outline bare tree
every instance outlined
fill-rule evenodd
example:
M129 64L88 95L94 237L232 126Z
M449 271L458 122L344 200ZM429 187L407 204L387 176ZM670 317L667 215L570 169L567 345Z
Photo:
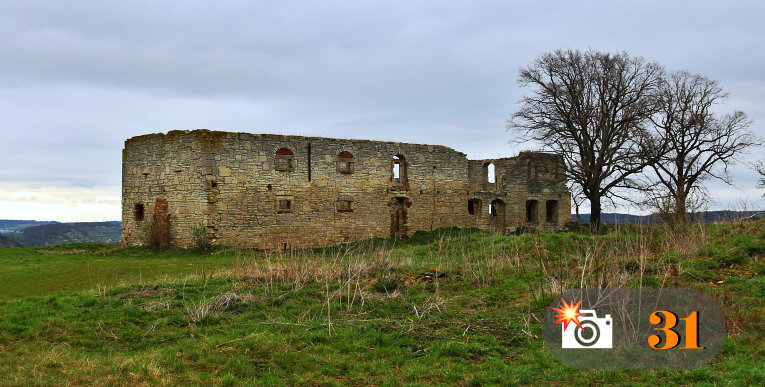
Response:
M650 177L653 183L652 198L659 205L658 209L666 215L671 224L683 224L687 222L686 214L704 197L704 180L715 179L731 184L727 169L737 154L759 143L749 129L751 122L742 111L717 117L712 111L713 107L728 97L716 81L683 71L679 71L671 74L663 80L657 94L658 111L653 120L667 149L658 162L651 164L653 172Z
M663 70L661 66L638 57L633 59L626 53L613 54L591 50L584 52L577 50L559 50L541 55L529 66L520 70L518 84L530 90L520 101L521 106L508 123L508 129L515 132L519 140L539 142L545 148L564 156L566 177L581 188L582 194L589 200L591 208L590 227L593 233L599 232L602 200L621 196L618 188L633 188L635 184L631 177L640 172L658 157L656 139L651 131L650 118L655 112L654 98Z
M569 189L571 193L571 199L574 205L576 220L579 222L583 221L581 219L580 208L586 198L582 194L581 187L575 184L571 186L570 185Z

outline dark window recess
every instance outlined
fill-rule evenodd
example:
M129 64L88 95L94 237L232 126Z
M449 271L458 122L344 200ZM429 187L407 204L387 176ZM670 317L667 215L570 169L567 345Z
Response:
M480 213L481 204L481 200L479 199L470 199L468 202L468 211L470 215L475 215Z
M355 164L354 156L349 152L344 151L339 153L337 159L337 169L338 173L345 174L352 174L354 171L354 162Z
M289 213L293 212L293 203L291 199L279 199L278 202L277 212L280 213Z
M276 170L283 172L289 172L293 171L294 167L293 158L293 152L286 148L282 148L276 151L275 162Z
M527 222L532 223L539 223L538 212L538 200L528 200L526 203L526 218Z
M353 201L349 199L341 199L336 202L337 213L338 212L353 212Z
M144 208L144 204L140 203L136 203L134 209L134 216L136 221L143 221L144 219L144 214L145 210Z
M546 222L549 223L553 223L557 222L558 216L558 201L556 200L548 200L546 203Z

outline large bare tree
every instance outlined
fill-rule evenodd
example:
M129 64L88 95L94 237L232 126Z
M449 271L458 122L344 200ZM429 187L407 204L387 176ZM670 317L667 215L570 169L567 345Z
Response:
M654 203L664 203L660 210L671 224L683 224L687 222L686 215L693 205L692 200L703 196L704 182L709 179L716 179L731 184L727 170L736 155L759 142L749 129L751 122L743 112L738 111L724 115L717 115L711 110L719 103L725 100L727 95L716 81L684 71L677 71L664 78L657 94L658 111L654 118L654 122L666 148L659 161L651 164L652 196Z
M663 71L662 66L622 52L615 54L597 51L558 50L541 55L527 67L520 70L518 84L530 91L521 98L519 109L508 123L508 129L514 132L518 140L538 142L546 149L564 156L566 177L579 187L591 206L590 228L593 233L599 232L602 204L602 200L621 196L619 188L634 188L633 176L657 159L657 143L652 131L650 118L656 111L655 96Z

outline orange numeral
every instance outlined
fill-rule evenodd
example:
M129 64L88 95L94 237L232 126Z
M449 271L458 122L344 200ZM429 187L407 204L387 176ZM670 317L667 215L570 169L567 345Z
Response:
M685 323L685 330L686 332L685 337L686 339L685 346L679 348L681 349L703 349L706 347L698 347L698 327L699 323L698 318L698 311L693 311L689 316L685 318L681 318Z
M666 339L666 341L663 347L656 347L661 341L660 335L652 335L648 338L648 342L651 347L655 349L665 350L674 348L679 344L680 336L673 329L677 324L678 318L673 312L660 310L652 313L649 318L649 322L654 325L657 325L664 321L664 326L653 329L663 331ZM698 347L698 311L694 311L687 318L681 318L685 323L685 335L686 341L685 345L678 349L704 349L705 347ZM661 314L663 318L658 315Z

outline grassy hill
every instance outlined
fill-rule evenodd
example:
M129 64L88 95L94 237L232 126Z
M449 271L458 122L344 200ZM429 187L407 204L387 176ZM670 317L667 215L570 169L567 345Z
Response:
M124 285L55 294L55 285L31 299L17 294L0 303L0 384L211 384L234 385L312 384L357 385L445 384L576 385L628 384L632 385L765 384L765 357L762 352L765 327L765 223L699 226L681 231L635 225L605 226L605 235L589 236L584 225L573 225L569 232L550 234L494 235L474 230L438 230L401 241L372 240L330 248L280 254L219 249L209 256L199 256L192 251L154 251L97 244L0 249L0 286L21 286L36 274L51 278L60 264L69 263L67 277L87 278L86 268L98 267L108 279L108 269L139 261L145 273L163 268L168 260L220 263L217 272L169 275L162 279L124 278ZM713 297L724 311L729 331L722 350L708 365L691 370L630 371L569 369L556 362L542 344L540 320L558 293L582 285L586 287L683 287L697 289ZM94 282L82 281L66 289L88 289Z
M66 223L54 223L30 226L25 227L20 233L5 234L6 237L24 246L44 246L68 243L95 242L102 243L118 242L121 237L121 222L117 221L111 221L107 222L88 222Z

